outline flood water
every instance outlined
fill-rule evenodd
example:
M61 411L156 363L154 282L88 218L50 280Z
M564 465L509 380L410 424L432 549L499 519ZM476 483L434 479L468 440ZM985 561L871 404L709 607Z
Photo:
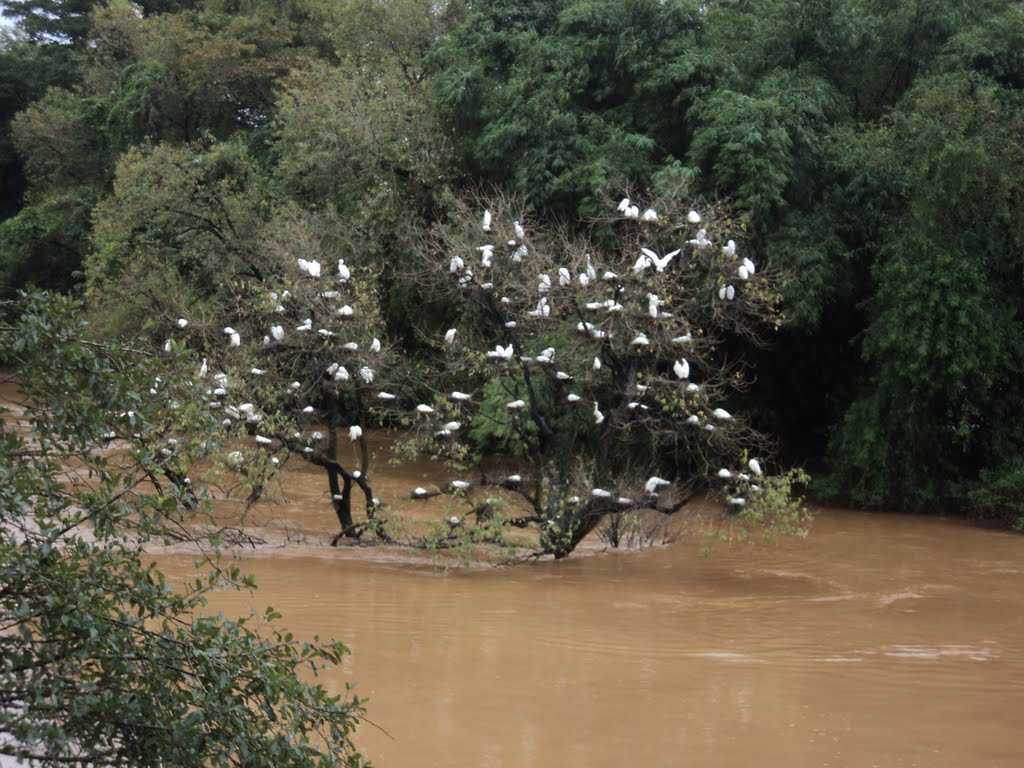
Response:
M810 539L769 545L718 546L706 557L699 542L687 541L640 553L602 555L488 571L452 571L314 557L256 558L242 563L261 584L257 594L217 593L211 607L236 616L270 604L284 613L283 623L300 637L333 636L348 644L353 655L327 679L332 688L355 681L380 729L362 725L357 743L380 766L538 766L866 767L1024 766L1021 720L1024 709L1024 537L931 518L832 511L821 513ZM187 570L186 558L164 560L169 572Z

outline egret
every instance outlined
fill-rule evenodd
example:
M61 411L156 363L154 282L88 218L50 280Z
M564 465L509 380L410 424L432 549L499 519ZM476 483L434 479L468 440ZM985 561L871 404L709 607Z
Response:
M549 275L545 273L541 273L538 277L538 293L545 294L551 290L552 285L552 281Z
M712 413L715 418L725 421L732 420L733 416L729 412L724 409L719 407L719 408L714 409Z
M461 427L461 423L456 421L451 421L444 424L444 429L448 432L457 432Z
M307 405L302 409L302 413L307 414L311 414L315 411L314 410L313 406Z
M394 394L387 392L383 391L378 393L377 397L381 400L386 401L391 401L396 399L396 396Z
M692 383L687 384L686 392L693 394L699 392L700 388L698 384Z
M418 404L415 409L418 413L426 415L429 414L434 413L434 409L430 406L425 404Z
M600 370L602 365L601 362L600 358L595 356L593 360L593 368L596 372L596 370Z
M324 338L329 338L335 336L334 332L327 329L322 328L317 330L317 334Z
M509 410L514 411L522 410L526 405L524 400L519 399L506 404L506 408Z
M525 233L524 229L517 219L513 224L514 233L516 238L521 241L525 238Z
M739 279L744 281L749 278L749 272L745 265L741 265L737 270L737 275Z
M343 344L341 348L346 351L353 352L358 351L359 347L357 342L350 342Z
M226 460L229 465L236 468L242 464L244 460L243 454L239 451L232 451L226 455Z
M730 479L732 476L732 472L726 468L722 468L718 471L717 476L722 479Z
M318 442L323 439L323 434L318 431L314 431L311 436L311 441Z
M237 332L230 335L229 344L230 347L240 347L240 336Z
M464 490L468 489L472 484L468 482L463 480L453 480L450 484L454 489L459 490ZM451 519L456 521L455 524L458 522L458 518L453 516Z
M296 260L300 271L306 274L310 277L317 278L321 277L321 265L319 261L313 260L307 260L300 258Z
M692 425L699 425L699 418L696 414L692 414L687 418L686 423Z
M365 384L369 385L373 383L375 375L373 370L367 366L363 366L359 369L358 374Z
M746 268L749 275L752 276L756 273L755 265L753 261L748 258L743 258L743 266Z
M655 294L649 293L647 294L648 308L648 314L653 319L657 319L659 312L659 307L664 302Z
M512 344L509 344L506 348L501 345L496 345L495 349L487 353L487 356L492 359L511 360L514 354L514 349Z
M572 376L562 371L558 371L555 375L555 378L560 381L568 381L572 379Z
M687 215L687 221L691 224L699 224L701 221L701 215L694 210L690 210Z
M163 347L164 352L170 352L172 348L172 343L171 339L167 339Z
M678 345L684 345L692 343L693 339L692 334L688 333L682 336L674 337L671 342Z
M203 358L198 374L199 378L203 378L207 375L208 367L207 358Z
M344 305L336 311L337 316L348 318L353 317L354 311L352 307L348 305Z
M755 475L759 477L763 475L763 471L759 462L756 458L749 460L748 465L750 469Z
M558 271L559 275L559 285L563 287L571 286L571 274L567 268L560 267Z
M301 383L297 381L294 381L289 384L289 388L294 391L300 389L302 385L301 384Z
M740 497L728 497L728 504L735 506L741 507L745 506L746 502L744 498Z
M520 483L522 479L520 475L516 474L512 474L507 477L505 482L511 485L515 485Z
M450 344L454 342L457 332L457 328L450 328L445 332L444 339L445 343Z
M380 352L382 347L381 341L377 338L375 336L372 340L370 347L370 352L375 354Z
M299 332L303 332L310 331L312 327L312 322L311 318L307 318L301 325L296 327L295 330Z
M660 487L668 486L672 483L666 480L656 476L653 476L649 478L645 484L645 491L650 495L656 495Z
M513 329L517 327L517 322L513 320L512 320L505 322L504 327L509 329Z
M182 330L188 326L189 322L186 318L179 318L177 321L177 327Z
M250 371L251 375L258 376L262 376L267 372L263 369L254 367Z
M273 325L270 330L271 330L271 335L274 340L279 342L283 340L284 336L284 328L280 325Z
M595 424L599 425L603 423L605 419L604 414L600 410L598 406L597 402L594 403L593 413L595 421Z
M471 395L458 391L453 391L449 396L451 400L459 401L463 402L471 400Z
M680 253L679 248L659 258L655 252L646 248L641 248L641 250L655 268L656 272L662 273L674 257Z
M482 229L485 233L491 231L492 220L492 216L490 211L485 209L483 216L482 223Z
M548 348L543 350L541 354L536 357L536 363L548 365L553 363L553 357L555 353L554 348Z
M328 290L330 291L325 291L320 294L321 298L329 300L333 300L340 297L340 292L333 290Z
M270 438L260 435L256 435L255 440L258 444L265 445L269 445L273 442Z
M726 244L722 249L723 254L730 259L736 257L736 244L734 240L728 240Z
M608 270L603 273L602 279L609 282L617 280L619 276L615 272Z
M631 342L631 346L638 347L644 347L649 346L650 342L648 338L645 334L641 332Z
M582 399L580 396L574 393L570 393L567 397L567 401L571 403L575 403L581 401Z
M460 526L460 517L453 515L447 519L448 525L454 528Z
M344 283L348 281L351 277L351 273L349 267L345 263L343 259L339 259L338 264L338 272L339 280Z
M630 205L625 213L625 217L631 219L635 220L639 219L640 213L638 206L634 205Z
M528 249L526 245L522 244L513 252L511 257L513 262L520 263L524 257L528 255Z
M612 497L612 493L606 490L599 488L595 488L590 492L593 497L606 499Z
M673 371L679 379L685 379L689 378L690 368L688 361L685 358L674 362Z
M363 433L361 426L357 425L352 425L349 429L349 439L353 442L358 441L362 437Z
M652 208L647 208L643 213L641 217L642 221L647 222L658 222L658 217L657 212Z
M705 229L700 229L696 234L695 238L687 241L687 244L702 250L708 247L712 244L711 240L707 237L707 233Z
M489 244L477 248L481 253L481 266L484 268L490 268L492 265L494 246Z
M621 200L617 208L618 212L625 214L629 210L631 203L630 199L627 197Z
M427 496L428 494L427 490L421 487L417 487L413 490L412 495L417 498L421 498Z
M730 284L726 286L725 295L726 300L733 301L735 297L735 290L734 286Z
M451 257L449 268L450 274L456 274L462 271L465 265L463 260L460 256L456 255Z
M615 501L621 506L630 506L634 504L633 500L627 497L620 497Z

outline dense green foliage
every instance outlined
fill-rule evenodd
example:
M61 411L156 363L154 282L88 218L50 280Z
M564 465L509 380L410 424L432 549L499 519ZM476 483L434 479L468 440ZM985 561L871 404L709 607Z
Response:
M362 711L359 700L306 681L322 667L339 663L346 650L339 644L300 643L276 627L274 612L239 620L204 615L205 596L213 590L254 586L233 567L211 566L173 589L152 561L150 546L188 536L187 522L207 508L205 491L186 477L209 448L223 440L218 424L177 371L175 362L91 339L72 300L38 297L22 308L21 321L0 331L0 353L23 373L24 411L0 423L0 667L0 755L16 756L24 764L132 765L363 766L350 740Z
M1024 431L1013 411L1021 399L1024 215L1024 7L1008 0L628 0L464 0L228 1L109 3L36 0L9 5L25 36L0 50L0 146L7 220L0 224L0 272L6 291L32 281L66 289L83 285L109 327L139 328L127 286L157 291L166 283L212 314L224 295L216 275L223 265L258 268L285 236L377 269L388 329L412 356L427 353L410 315L445 314L404 277L410 256L430 226L449 220L456 195L482 183L517 193L540 211L579 222L596 213L607 196L686 184L701 196L732 201L755 260L784 274L784 327L770 350L745 354L758 371L758 385L746 397L760 427L780 436L784 457L813 464L819 492L865 504L1007 512ZM156 317L142 329L159 338Z

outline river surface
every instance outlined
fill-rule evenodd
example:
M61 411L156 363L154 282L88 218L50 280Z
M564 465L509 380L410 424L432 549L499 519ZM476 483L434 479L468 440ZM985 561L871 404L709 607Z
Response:
M1024 589L1024 537L932 518L828 511L821 514L809 539L766 545L717 545L709 556L695 540L637 553L599 555L505 569L456 571L318 557L253 558L242 563L261 585L256 594L217 593L211 608L236 616L270 604L284 613L283 623L300 637L334 636L353 651L343 666L329 673L328 683L338 690L349 681L369 700L369 717L385 731L363 724L357 742L378 766L496 767L754 766L758 768L841 767L1001 767L1024 766ZM166 570L180 575L189 568L188 558L166 558Z

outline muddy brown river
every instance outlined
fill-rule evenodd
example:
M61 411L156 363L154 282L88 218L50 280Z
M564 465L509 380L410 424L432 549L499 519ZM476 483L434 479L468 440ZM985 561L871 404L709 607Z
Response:
M327 679L337 689L352 681L369 701L369 717L383 729L362 725L357 742L378 766L499 767L741 766L776 767L1007 767L1024 765L1024 589L1024 537L931 518L832 511L821 513L810 539L769 545L719 546L707 557L700 542L686 541L647 552L590 556L501 570L451 571L320 557L255 558L243 562L261 586L255 595L218 593L211 607L235 616L270 604L284 613L283 623L301 637L333 636L347 643L353 655ZM187 557L163 560L169 571L180 574L189 567Z

